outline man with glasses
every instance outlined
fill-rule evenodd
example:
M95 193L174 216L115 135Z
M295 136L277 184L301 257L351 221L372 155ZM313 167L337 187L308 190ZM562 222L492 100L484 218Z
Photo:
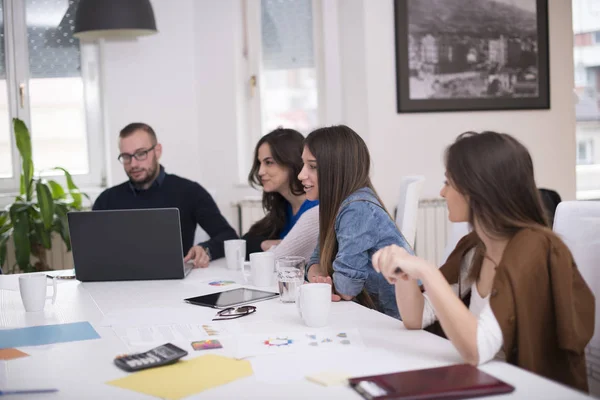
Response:
M173 174L167 174L159 162L162 152L162 148L153 129L145 123L131 123L121 130L119 137L119 160L130 180L106 190L95 200L93 210L137 209L152 208L167 208L174 207L179 209L182 234L182 243L186 261L193 261L195 267L207 267L210 260L224 257L224 240L239 238L235 231L224 218L209 193L199 184ZM210 237L208 241L194 245L193 242L196 228L198 223Z

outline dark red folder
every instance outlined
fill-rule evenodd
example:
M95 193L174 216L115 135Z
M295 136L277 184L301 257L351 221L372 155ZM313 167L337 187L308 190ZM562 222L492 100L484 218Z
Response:
M514 387L489 375L475 367L467 364L402 372L382 375L353 378L349 380L350 386L368 400L380 399L416 400L427 399L462 399L514 392Z

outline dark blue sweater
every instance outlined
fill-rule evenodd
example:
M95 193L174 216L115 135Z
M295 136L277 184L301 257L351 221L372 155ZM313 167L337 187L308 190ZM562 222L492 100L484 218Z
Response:
M142 209L153 208L167 208L174 207L179 209L184 255L192 248L197 223L210 236L209 240L198 245L209 247L212 259L224 257L224 241L239 238L235 231L221 214L216 204L208 192L200 184L172 174L165 174L161 165L161 173L149 189L145 190L136 189L129 181L105 190L96 200L92 210Z

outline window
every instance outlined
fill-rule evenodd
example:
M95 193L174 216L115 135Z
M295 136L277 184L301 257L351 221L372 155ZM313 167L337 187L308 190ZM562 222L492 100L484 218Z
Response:
M280 126L296 129L305 133L317 125L317 76L313 40L313 19L312 0L261 0L261 25L262 62L260 68L262 108L262 133L266 133Z
M586 0L588 6L589 12L594 16L598 16L596 15L600 14L600 0Z
M0 2L3 19L0 46L0 189L5 192L18 191L20 170L19 155L13 138L11 117L23 119L31 132L33 156L36 174L51 175L56 173L53 168L59 166L70 170L79 186L101 186L103 150L101 135L97 45L81 43L73 36L75 11L80 0L4 0Z
M594 159L593 154L593 139L585 139L583 140L578 140L577 145L577 164L580 165L592 164Z
M600 199L600 155L598 149L600 145L600 66L596 61L600 56L600 18L590 18L590 14L594 12L600 12L600 0L572 0L573 18L573 28L575 37L574 48L575 77L577 101L575 106L576 122L576 155L577 199ZM577 41L579 32L592 32L587 34L593 36L593 41L584 48L580 46L582 40Z
M246 0L245 6L246 20L249 80L249 120L248 145L240 159L248 159L260 137L278 127L293 128L306 135L320 124L320 80L321 74L317 49L318 40L320 0ZM239 173L242 180L247 176L248 168L242 168Z

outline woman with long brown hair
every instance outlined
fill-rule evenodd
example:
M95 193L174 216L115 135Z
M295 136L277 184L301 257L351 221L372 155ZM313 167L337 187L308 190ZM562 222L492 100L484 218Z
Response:
M395 317L399 317L394 294L394 287L372 268L371 256L378 250L393 243L411 252L410 247L401 234L375 191L369 178L370 156L366 145L360 136L347 126L340 125L318 129L307 136L302 157L304 166L298 177L303 184L307 199L319 200L320 206L319 224L320 228L318 245L307 266L308 281L332 283L334 290L333 300L351 300L355 298L360 303Z
M409 254L397 246L389 246L376 253L373 258L374 267L391 283L395 284L397 301L406 329L421 329L439 322L442 332L453 344L466 362L476 364L499 358L546 377L583 390L588 390L584 350L594 331L594 297L580 274L566 245L548 228L539 193L536 187L532 160L526 148L510 135L492 132L475 133L468 132L461 135L445 152L446 180L440 194L446 199L450 222L468 221L474 231L462 239L441 270L424 260ZM421 280L425 291L421 290L416 280Z
M274 252L276 257L291 256L301 256L308 260L316 245L318 234L318 218L319 212L318 201L312 201L307 199L302 186L297 176L302 167L301 153L303 148L304 136L296 130L282 128L278 128L263 136L256 145L253 164L248 179L250 185L263 187L262 205L266 214L264 218L256 222L242 238L246 240L247 255L254 252L269 251Z

